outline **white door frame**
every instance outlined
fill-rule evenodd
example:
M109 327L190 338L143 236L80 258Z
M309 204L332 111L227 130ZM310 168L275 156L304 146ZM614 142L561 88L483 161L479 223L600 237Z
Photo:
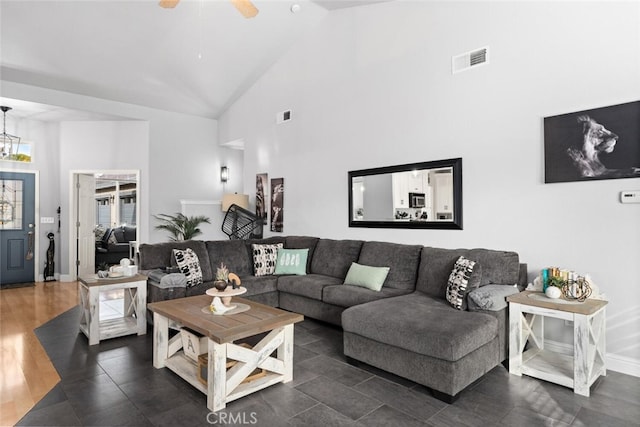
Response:
M73 202L77 197L77 189L75 186L75 174L111 174L116 175L135 174L137 183L136 212L136 232L139 239L140 215L140 183L140 169L90 169L88 170L70 170L69 181L69 196L68 211L70 212L68 224L68 240L70 243L68 249L68 257L69 263L68 265L69 277L71 281L77 280L76 269L76 264L77 258L76 253L77 235L76 237L77 229L75 225L77 221L77 212ZM38 216L38 211L36 208L36 216Z
M40 250L39 252L40 244L40 195L39 170L18 169L0 168L0 171L5 172L9 172L30 174L34 174L35 186L35 212L34 237L35 235L34 244L34 281L40 281L44 280L44 269L40 274L38 270L40 263L39 261L40 257Z

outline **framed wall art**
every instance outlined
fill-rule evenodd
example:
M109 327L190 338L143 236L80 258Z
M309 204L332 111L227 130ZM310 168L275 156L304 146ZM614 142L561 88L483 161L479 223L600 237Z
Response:
M267 199L266 197L268 193L268 173L256 174L256 216L263 219L263 225L267 225Z
M545 183L640 177L640 101L627 103L553 116L544 118Z
M283 232L283 214L284 182L284 178L271 179L271 232Z

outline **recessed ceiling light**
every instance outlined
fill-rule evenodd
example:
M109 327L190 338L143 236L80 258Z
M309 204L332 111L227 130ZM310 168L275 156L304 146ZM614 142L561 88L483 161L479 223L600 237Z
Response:
M301 10L301 6L298 4L294 4L290 7L290 11L295 14L299 12Z

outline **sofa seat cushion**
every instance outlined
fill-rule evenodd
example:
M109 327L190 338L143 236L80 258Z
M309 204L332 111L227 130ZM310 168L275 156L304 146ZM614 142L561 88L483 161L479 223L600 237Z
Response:
M323 302L343 307L348 307L373 301L380 299L403 295L411 291L384 287L379 291L374 291L363 287L350 285L333 285L324 287L322 298Z
M348 308L342 313L342 326L345 331L416 353L448 361L456 361L498 337L498 322L495 317L485 313L460 311L449 306L446 301L432 298L418 291L410 294L392 298L388 298Z
M246 293L240 296L240 297L256 295L265 293L270 292L277 292L277 283L278 279L277 276L263 276L257 277L252 275L250 276L245 276L241 277L241 285L247 289Z
M333 277L315 274L311 274L303 276L279 276L277 287L279 291L302 296L320 301L322 301L323 293L324 288L331 285L341 285L342 281L343 280Z

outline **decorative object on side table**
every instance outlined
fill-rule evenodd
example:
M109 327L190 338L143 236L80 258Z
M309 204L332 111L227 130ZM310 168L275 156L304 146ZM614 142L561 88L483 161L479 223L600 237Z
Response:
M574 271L562 270L557 267L552 267L541 270L541 275L534 280L534 283L527 288L529 290L541 290L548 298L555 299L562 298L569 301L574 301L583 302L593 294L593 287L589 284L590 280L586 277L580 276ZM598 299L604 299L601 295Z
M97 274L98 278L107 278L109 274L109 265L106 263L101 263L98 265Z

